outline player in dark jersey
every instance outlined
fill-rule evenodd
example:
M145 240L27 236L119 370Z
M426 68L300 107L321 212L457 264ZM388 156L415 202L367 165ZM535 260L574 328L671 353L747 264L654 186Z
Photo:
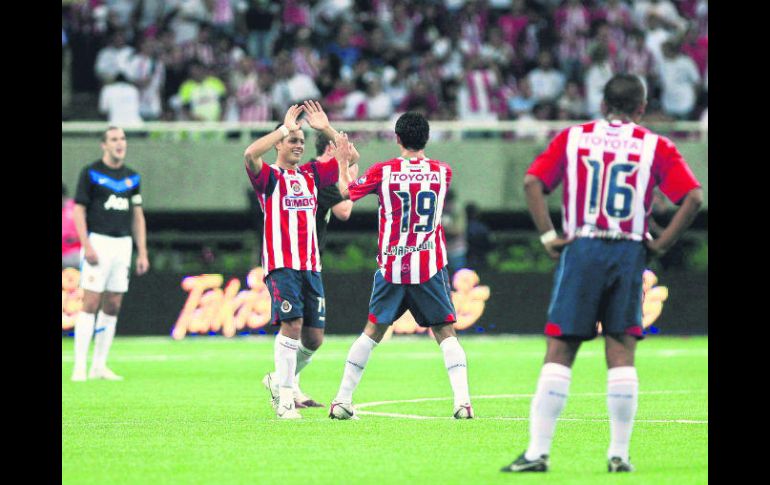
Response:
M87 166L81 171L77 187L73 217L82 248L81 259L81 286L84 290L83 307L75 322L75 362L72 381L84 381L88 378L95 379L123 380L106 366L107 356L114 337L117 319L123 296L128 288L133 242L137 247L136 271L139 276L149 271L149 264L146 243L146 228L140 191L141 176L124 164L127 146L124 130L110 126L104 133L101 145L103 153L102 158ZM91 370L86 377L87 355L92 335L94 339L94 350Z
M617 74L605 86L602 107L604 118L568 128L558 135L532 164L525 177L524 185L528 206L546 251L552 257L559 260L544 333L547 337L546 355L530 410L530 441L527 450L502 470L506 472L547 471L549 454L557 419L565 405L571 380L571 368L582 341L594 338L597 334L597 320L602 322L608 372L607 397L611 437L607 455L609 472L631 472L629 445L638 396L638 379L634 363L637 340L643 338L642 325L643 273L647 252L658 256L671 248L693 221L702 203L702 189L673 142L637 124L645 110L646 92L641 80L633 75ZM653 241L647 230L654 186L680 207L667 227ZM564 181L563 198L563 234L557 234L548 213L545 196Z

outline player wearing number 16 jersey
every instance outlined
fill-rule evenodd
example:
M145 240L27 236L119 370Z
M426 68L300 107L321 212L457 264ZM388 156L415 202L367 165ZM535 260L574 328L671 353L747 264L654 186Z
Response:
M528 450L502 471L546 471L556 421L566 402L571 378L571 368L581 342L596 337L598 320L603 324L608 370L607 398L611 439L607 455L609 472L632 472L629 456L629 442L637 405L638 381L634 360L637 340L642 338L642 277L647 251L659 255L672 246L691 223L702 202L702 189L672 141L637 124L646 106L646 90L638 77L620 73L606 83L602 107L605 118L569 128L558 135L528 169L524 184L529 209L548 253L559 260L546 323L547 352L530 410L530 441ZM647 232L647 218L650 214L653 190L656 186L674 203L680 206L668 227L653 241ZM556 235L544 200L561 182L563 186L563 238Z
M424 149L429 137L429 125L423 115L408 111L397 120L395 131L401 151L401 157L372 165L361 178L352 183L347 167L352 154L350 144L344 134L335 138L335 156L340 166L339 187L342 197L355 201L371 193L379 197L379 251L377 259L379 268L375 273L368 320L361 336L355 341L348 354L340 389L330 408L330 418L345 419L353 417L352 395L359 382L371 352L384 336L389 326L408 309L421 327L431 327L433 334L443 353L455 401L454 416L460 418L473 418L468 388L465 354L457 339L453 325L456 320L456 312L451 302L444 231L440 223L446 194L451 181L452 170L446 163L426 157Z

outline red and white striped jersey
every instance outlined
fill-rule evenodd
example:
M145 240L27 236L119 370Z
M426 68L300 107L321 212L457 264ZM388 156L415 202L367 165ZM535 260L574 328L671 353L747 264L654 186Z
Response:
M246 170L264 213L264 222L262 264L265 271L265 276L275 269L288 268L297 270L322 271L315 222L318 190L335 183L338 179L338 171L336 158L323 163L313 162L304 164L296 170L281 169L276 165L263 164L259 174L253 174L247 163Z
M536 176L544 183L546 192L551 192L564 179L562 211L564 235L569 238L576 236L587 237L620 238L642 241L647 233L648 217L651 211L653 191L656 186L674 203L678 204L690 190L701 186L672 141L639 125L614 121L598 120L571 127L561 132L533 162L527 173Z
M387 281L396 284L417 284L427 281L447 264L445 236L441 221L445 198L452 176L452 169L445 163L437 160L396 158L391 160L374 164L364 175L349 185L350 198L354 201L370 193L376 193L379 198L379 253L377 259L380 270Z

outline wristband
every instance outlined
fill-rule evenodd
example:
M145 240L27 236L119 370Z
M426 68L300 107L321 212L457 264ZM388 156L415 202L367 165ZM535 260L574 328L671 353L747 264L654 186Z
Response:
M540 240L543 245L545 245L558 238L557 234L555 230L552 229L545 233L540 236Z
M284 125L282 125L277 129L282 133L283 137L287 137L290 133L290 130Z

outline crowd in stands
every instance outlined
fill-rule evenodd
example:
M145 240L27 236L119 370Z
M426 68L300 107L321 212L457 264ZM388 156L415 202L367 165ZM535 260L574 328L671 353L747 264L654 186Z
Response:
M264 121L281 119L289 105L306 99L320 99L332 120L387 120L406 110L419 110L433 120L587 119L599 116L603 85L616 72L630 72L642 76L648 88L648 119L698 120L707 116L708 70L708 0L431 0L87 0L62 3L62 54L69 56L66 75L72 93L92 93L101 114L114 123L161 120Z

